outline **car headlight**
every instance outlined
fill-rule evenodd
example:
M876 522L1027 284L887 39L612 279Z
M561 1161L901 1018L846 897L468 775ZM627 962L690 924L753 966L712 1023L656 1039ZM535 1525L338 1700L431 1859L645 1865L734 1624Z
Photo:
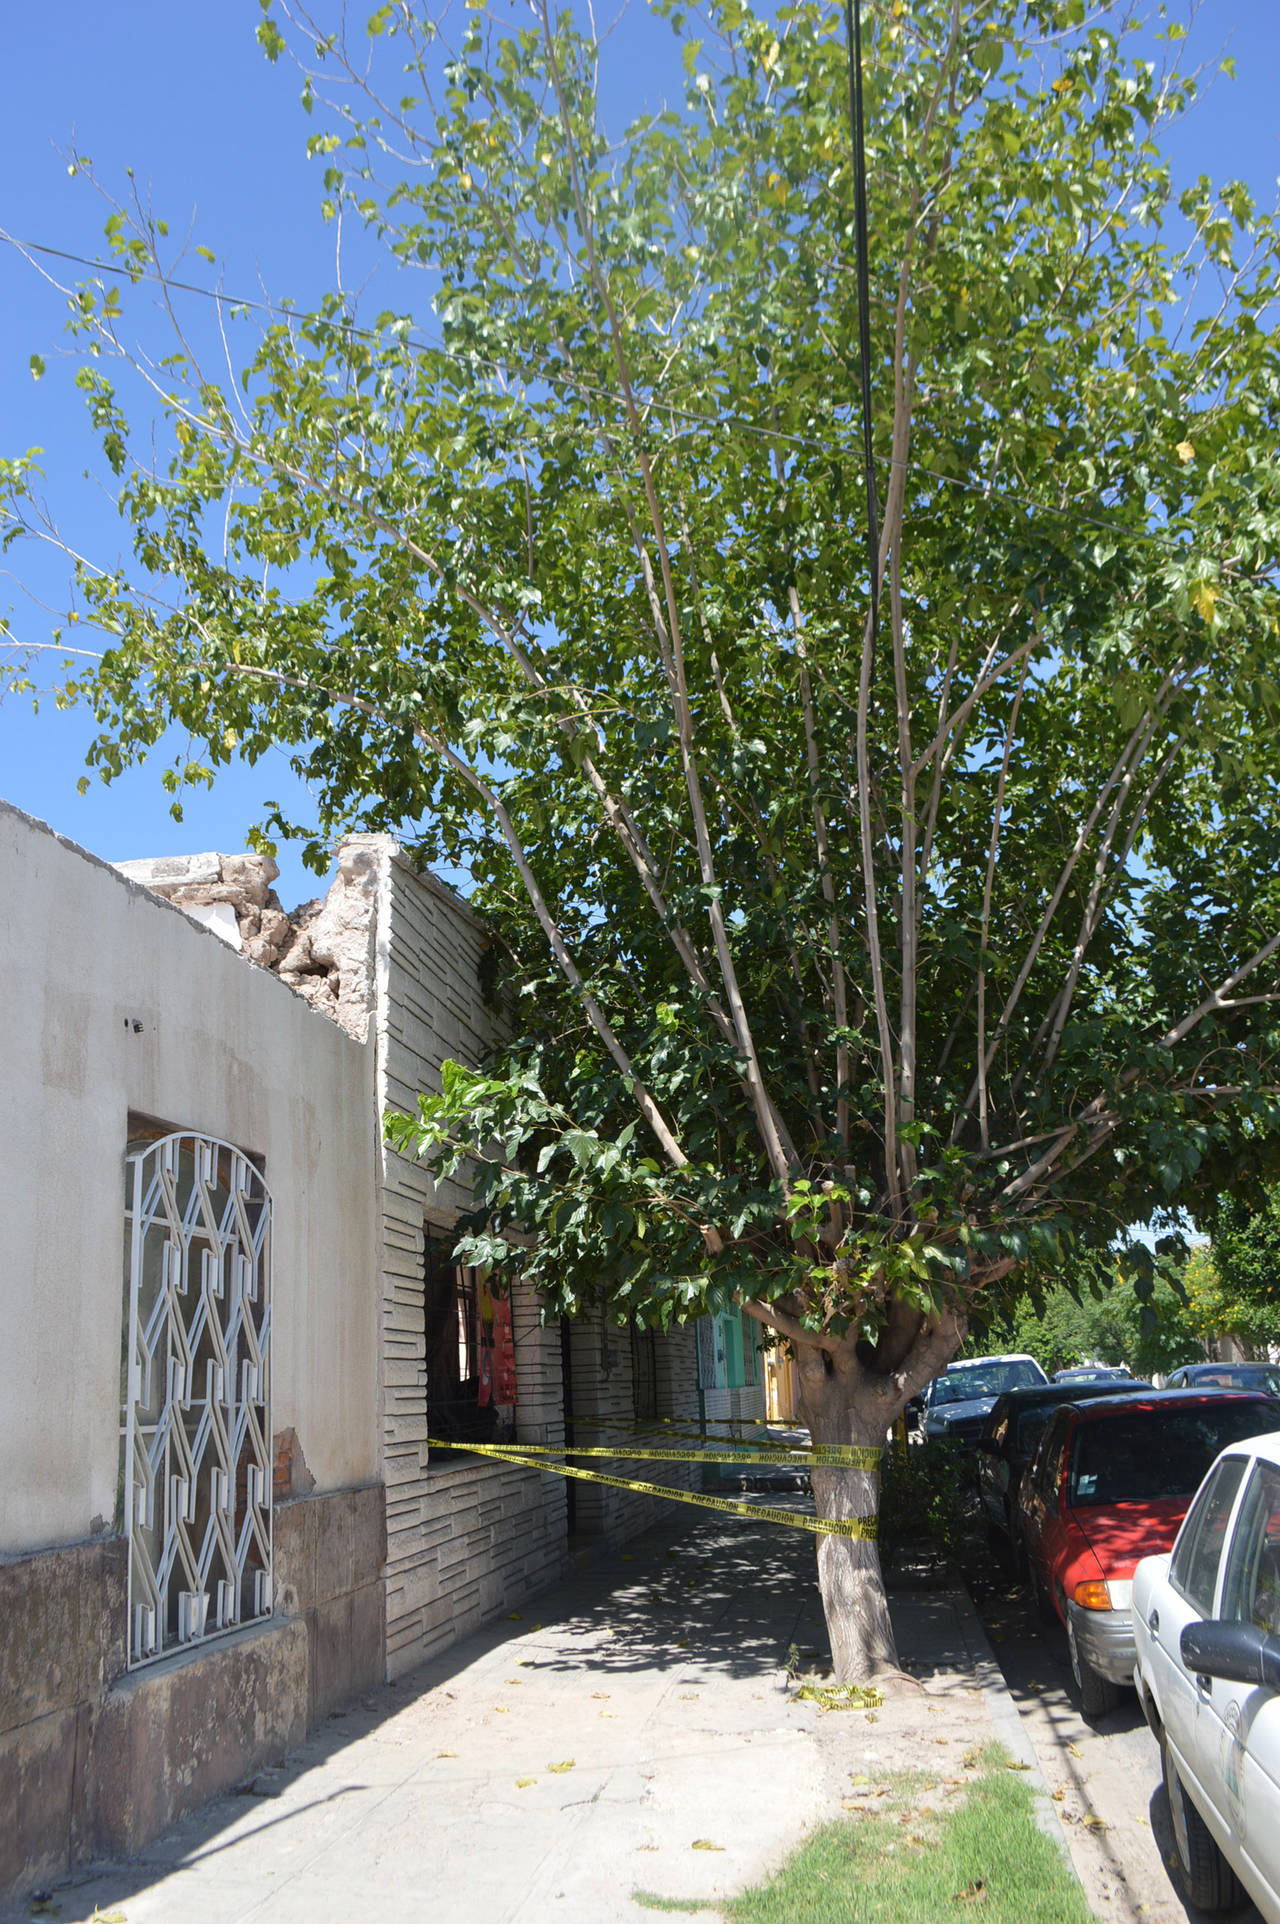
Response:
M1132 1580L1113 1580L1087 1580L1076 1584L1072 1593L1074 1602L1083 1609L1103 1611L1131 1609Z

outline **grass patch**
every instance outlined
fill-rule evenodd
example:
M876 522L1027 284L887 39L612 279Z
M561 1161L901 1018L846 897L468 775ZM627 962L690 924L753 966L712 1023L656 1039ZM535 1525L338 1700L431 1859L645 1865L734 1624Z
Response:
M635 1891L634 1900L647 1909L679 1911L714 1910L734 1924L932 1924L971 1916L982 1924L1094 1924L1093 1916L1060 1848L1036 1825L1031 1790L1000 1749L993 1746L976 1759L977 1773L963 1791L945 1792L934 1777L914 1775L882 1779L850 1817L824 1826L793 1854L769 1882L733 1898L677 1900Z
M642 1890L632 1891L632 1900L638 1907L652 1911L683 1914L701 1911L707 1911L723 1914L724 1906L717 1901L702 1899L677 1899Z

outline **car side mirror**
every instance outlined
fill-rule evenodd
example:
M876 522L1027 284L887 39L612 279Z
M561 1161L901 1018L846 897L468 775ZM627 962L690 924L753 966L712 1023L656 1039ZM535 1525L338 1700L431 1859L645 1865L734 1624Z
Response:
M1187 1669L1194 1674L1280 1691L1280 1639L1249 1623L1223 1620L1211 1620L1188 1623L1181 1632L1180 1645L1182 1660Z

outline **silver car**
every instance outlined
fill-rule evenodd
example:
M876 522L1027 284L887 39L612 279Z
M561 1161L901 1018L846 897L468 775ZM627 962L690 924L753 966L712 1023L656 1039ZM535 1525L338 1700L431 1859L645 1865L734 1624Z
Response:
M1280 1435L1280 1430L1234 1444L1219 1456L1198 1492L1170 1554L1146 1558L1136 1568L1132 1597L1136 1656L1135 1681L1150 1729L1160 1744L1178 1859L1188 1898L1203 1910L1226 1910L1241 1902L1241 1885L1271 1924L1280 1924Z

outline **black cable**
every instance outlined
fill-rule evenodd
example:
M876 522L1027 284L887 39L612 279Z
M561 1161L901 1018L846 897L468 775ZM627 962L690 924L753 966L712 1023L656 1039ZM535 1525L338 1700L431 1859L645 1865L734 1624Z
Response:
M860 0L844 0L849 62L849 82L855 200L855 243L860 380L863 438L863 455L866 484L872 632L873 648L878 618L879 590L879 516L874 464L871 380L871 348L867 210L860 21Z

